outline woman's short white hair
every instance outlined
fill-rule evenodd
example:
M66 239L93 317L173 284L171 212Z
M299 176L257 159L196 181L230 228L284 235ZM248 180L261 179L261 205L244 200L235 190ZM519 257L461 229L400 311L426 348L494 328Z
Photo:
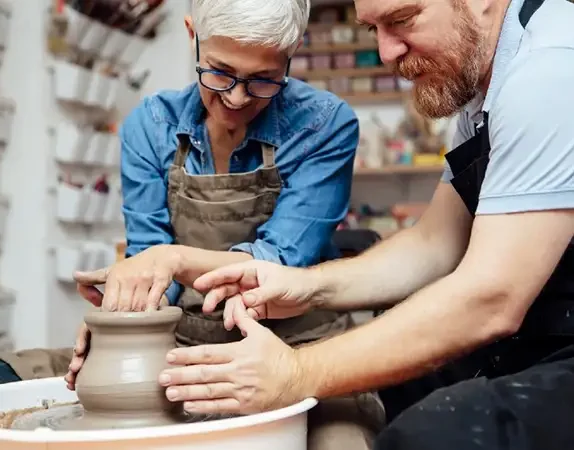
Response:
M243 43L275 47L282 51L294 52L308 25L310 10L310 0L192 0L191 15L195 30L200 40L206 40L213 36L227 37Z

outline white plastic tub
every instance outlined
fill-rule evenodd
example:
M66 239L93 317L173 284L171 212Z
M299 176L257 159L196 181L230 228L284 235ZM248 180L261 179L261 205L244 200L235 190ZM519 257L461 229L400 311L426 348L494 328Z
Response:
M307 446L307 412L317 404L316 399L308 399L290 407L262 414L216 421L126 430L107 430L80 432L74 431L56 431L41 429L34 431L0 430L0 449L5 450L104 450L152 450L184 450L305 450ZM47 379L27 381L0 385L0 412L41 406L43 400L62 402L72 402L77 400L75 393L68 391L62 378L51 378Z

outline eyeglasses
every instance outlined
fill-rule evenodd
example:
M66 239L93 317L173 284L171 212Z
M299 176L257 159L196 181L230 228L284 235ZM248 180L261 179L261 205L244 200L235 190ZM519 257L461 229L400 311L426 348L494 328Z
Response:
M199 40L196 35L196 48L197 60L196 71L199 76L199 82L208 89L218 92L224 92L232 90L238 83L244 84L247 94L253 97L263 99L270 99L278 95L288 84L288 79L287 75L289 72L291 59L289 59L285 77L283 81L277 81L266 79L259 79L255 78L249 79L240 78L223 71L211 69L204 69L199 66Z

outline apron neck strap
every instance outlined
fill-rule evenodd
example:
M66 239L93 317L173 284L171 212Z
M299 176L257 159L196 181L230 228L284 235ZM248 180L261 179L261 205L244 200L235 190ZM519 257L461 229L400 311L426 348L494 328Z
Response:
M263 161L263 167L268 168L274 167L275 165L275 148L269 145L262 143L261 145Z
M173 164L176 167L184 167L191 148L190 140L188 135L177 135L179 143L175 156Z

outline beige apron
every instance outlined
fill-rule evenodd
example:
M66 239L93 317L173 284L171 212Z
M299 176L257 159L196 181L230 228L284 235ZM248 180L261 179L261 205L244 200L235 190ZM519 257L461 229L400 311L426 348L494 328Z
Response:
M202 176L192 176L187 174L184 166L190 150L189 138L182 136L169 176L169 205L176 243L216 251L227 251L237 243L254 241L257 228L272 216L282 185L280 175L275 162L275 153L272 147L262 145L263 167L253 172L238 174L222 174ZM367 393L360 395L323 401L309 414L309 449L314 450L365 450L370 448L375 435L385 424L384 408L376 395ZM185 312L175 334L179 346L231 342L243 339L238 329L228 332L223 326L221 308L212 315L204 315L201 310L203 295L191 288L185 287L178 304ZM261 322L291 346L296 346L339 334L354 326L350 314L341 314L329 311L313 311L303 316L285 320L269 320Z

